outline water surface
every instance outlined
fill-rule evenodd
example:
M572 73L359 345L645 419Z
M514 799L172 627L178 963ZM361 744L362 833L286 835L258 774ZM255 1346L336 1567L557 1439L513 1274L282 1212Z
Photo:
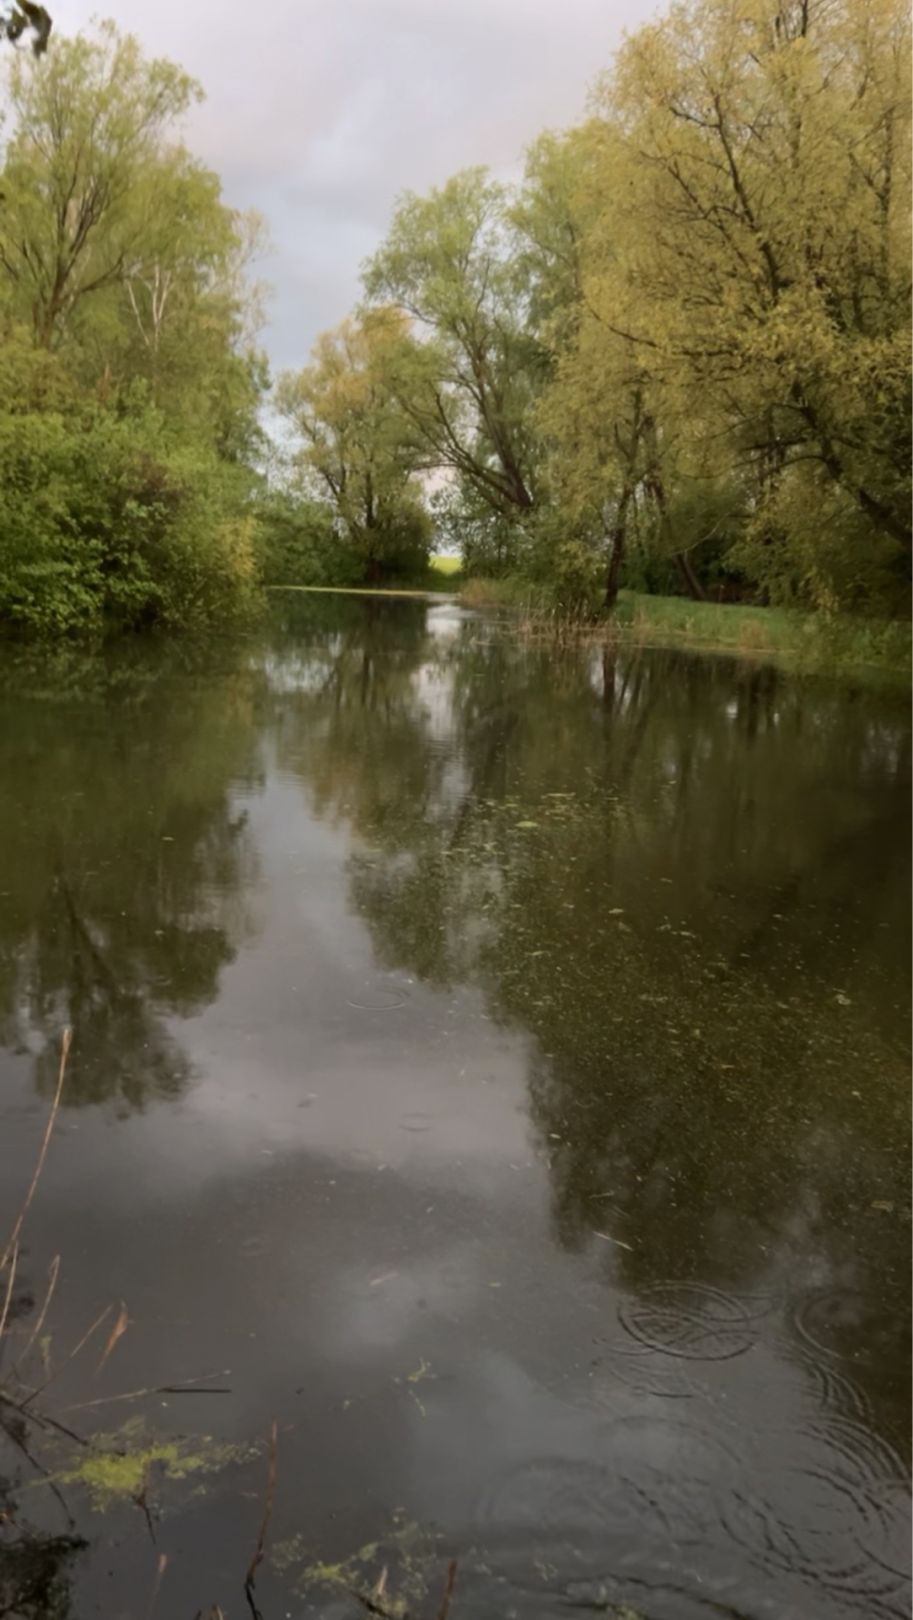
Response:
M909 731L905 712L890 695L715 657L582 648L556 654L447 604L296 596L265 635L243 645L4 656L0 727L0 1214L5 1229L27 1184L55 1081L61 1028L75 1029L63 1105L25 1237L8 1361L33 1333L52 1256L60 1255L60 1283L26 1368L49 1415L124 1450L164 1437L211 1470L150 1464L142 1502L106 1503L70 1479L57 1500L15 1443L3 1455L22 1516L46 1536L84 1536L31 1614L184 1617L218 1603L228 1620L250 1612L242 1588L263 1512L270 1424L278 1423L277 1489L255 1593L266 1620L292 1616L439 1615L449 1559L458 1560L451 1620L598 1614L668 1620L884 1620L907 1613ZM74 1471L67 1438L46 1426L28 1443L54 1475ZM103 1361L104 1341L123 1300L131 1324ZM107 1304L113 1314L78 1357L67 1354Z

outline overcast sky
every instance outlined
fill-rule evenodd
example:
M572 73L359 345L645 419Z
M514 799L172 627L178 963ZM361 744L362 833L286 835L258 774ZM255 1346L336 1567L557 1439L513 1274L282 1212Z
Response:
M359 265L383 236L396 195L404 189L426 190L462 167L484 162L503 177L515 173L525 147L541 129L564 127L582 115L588 86L609 61L620 36L655 10L647 0L458 0L272 0L258 7L229 0L118 0L115 8L92 0L48 0L58 30L74 33L94 15L113 13L120 27L135 32L150 52L168 56L200 78L208 97L187 124L188 145L222 176L226 198L234 207L256 207L268 221L273 251L258 269L273 288L265 340L274 369L303 364L317 332L340 321L357 298Z

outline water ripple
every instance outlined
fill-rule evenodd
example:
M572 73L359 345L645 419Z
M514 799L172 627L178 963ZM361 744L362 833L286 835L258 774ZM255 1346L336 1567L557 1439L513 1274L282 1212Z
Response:
M662 1282L641 1289L638 1295L622 1301L617 1312L620 1324L631 1337L649 1349L689 1361L722 1361L744 1354L755 1342L754 1316L747 1305L732 1295L710 1286L696 1283Z

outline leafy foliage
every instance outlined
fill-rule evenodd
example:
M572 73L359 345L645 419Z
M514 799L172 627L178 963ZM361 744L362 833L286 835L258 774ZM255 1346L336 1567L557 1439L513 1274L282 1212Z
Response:
M415 478L418 467L415 438L408 415L401 408L394 384L406 340L405 322L396 311L378 310L344 323L336 332L322 335L315 348L312 364L299 373L281 378L276 401L300 440L299 468L330 504L338 540L342 572L377 581L387 575L419 572L427 562L431 530Z
M8 69L10 120L3 161L0 225L0 465L0 624L13 631L55 635L222 623L246 610L255 592L254 521L248 505L265 368L251 341L258 303L245 271L261 235L258 221L238 215L221 201L219 181L175 140L174 123L201 92L181 70L166 61L146 59L137 41L104 22L93 35L54 40L40 61L17 54Z
M448 543L458 543L469 571L551 584L560 599L614 604L621 586L723 600L739 598L883 617L905 612L910 578L910 23L901 0L680 0L665 17L633 34L596 88L588 120L533 144L520 188L501 186L483 168L465 171L425 197L407 194L398 203L387 238L365 268L365 292L379 319L400 311L401 331L376 379L373 426L348 422L356 441L376 433L377 412L390 411L418 469L430 474L435 521Z
M354 586L363 579L364 561L356 550L341 543L329 503L308 496L294 487L261 491L256 503L259 567L264 582L269 585Z
M591 134L568 207L580 247L578 316L558 337L556 383L543 405L567 496L593 522L601 511L613 555L622 550L634 519L652 522L659 551L684 551L700 567L701 536L727 542L715 558L777 600L802 602L826 609L896 610L904 605L909 566L909 21L895 0L841 0L837 5L693 0L631 38L597 92ZM548 199L540 156L529 172L533 215ZM683 523L679 514L704 508L711 522ZM552 170L574 154L567 142L552 153Z
M48 634L222 623L242 610L254 584L252 522L237 513L231 476L211 452L195 445L180 450L166 434L160 415L148 409L126 418L89 405L77 417L52 413L0 414L0 477L6 494L0 526L0 594L7 623L16 628Z

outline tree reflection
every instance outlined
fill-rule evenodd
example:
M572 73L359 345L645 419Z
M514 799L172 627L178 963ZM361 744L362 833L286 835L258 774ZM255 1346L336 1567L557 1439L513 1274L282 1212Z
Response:
M76 1536L46 1536L23 1531L12 1519L16 1504L9 1500L0 1483L0 1615L13 1617L17 1620L67 1620L73 1612L72 1604L71 1565L86 1544Z
M606 1229L617 1242L611 1262L630 1288L689 1277L748 1292L786 1274L790 1289L833 1278L860 1303L833 1324L835 1345L879 1399L905 1373L894 1299L905 1287L906 1068L903 1049L905 794L909 765L904 719L884 697L780 677L774 669L724 661L606 651L545 655L470 623L446 642L410 631L386 642L377 624L325 648L325 680L302 699L285 741L322 814L349 818L362 846L352 860L352 899L369 924L380 961L439 986L476 982L497 1019L531 1033L530 1112L540 1149L550 1162L556 1235L570 1249Z
M186 1016L209 1002L245 928L243 892L252 872L244 816L232 808L230 786L251 769L256 676L237 655L224 654L218 667L176 668L181 651L148 649L88 658L65 652L63 669L10 661L0 717L0 839L4 852L4 891L0 899L0 1042L13 1049L36 1051L38 1082L51 1088L56 1070L56 1032L66 1022L76 1030L66 1101L70 1104L114 1099L127 1108L140 1107L150 1095L176 1095L187 1080L187 1060L167 1026L169 1015Z

